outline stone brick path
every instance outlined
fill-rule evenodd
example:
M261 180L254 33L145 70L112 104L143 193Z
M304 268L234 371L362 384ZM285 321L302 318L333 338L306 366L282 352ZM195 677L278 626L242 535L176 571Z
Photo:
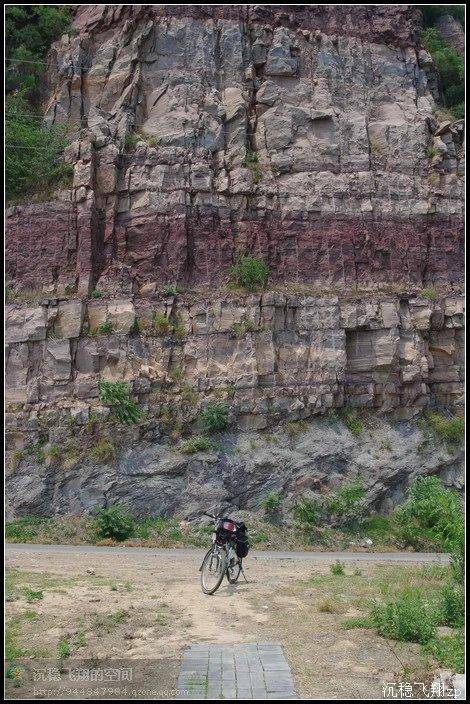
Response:
M276 643L257 643L218 645L202 643L193 645L187 649L183 656L178 684L179 695L177 699L297 699L290 668L284 657L281 645Z

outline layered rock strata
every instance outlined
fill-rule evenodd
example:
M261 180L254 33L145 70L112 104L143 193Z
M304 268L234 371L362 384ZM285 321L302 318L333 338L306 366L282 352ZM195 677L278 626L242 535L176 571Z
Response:
M420 12L411 6L79 6L74 19L76 34L55 42L48 57L46 120L67 125L72 141L65 154L74 171L72 188L58 191L52 201L13 205L7 212L7 275L12 301L7 310L7 419L9 503L11 513L78 512L126 498L135 510L192 515L208 503L232 496L237 480L246 490L236 506L255 509L270 489L282 492L289 506L304 492L324 491L366 468L369 507L386 508L398 501L413 474L437 472L451 484L460 484L461 456L443 447L424 452L425 436L413 418L425 408L461 412L463 387L463 122L443 119L434 101L438 86L431 56L419 45ZM230 432L219 437L219 450L201 459L181 454L178 438L201 432L201 412L209 402L223 401L230 409ZM99 398L99 380L125 380L145 416L137 427L122 430ZM270 269L267 291L249 296L226 288L236 256L249 251L266 261ZM394 418L380 421L377 435L354 439L332 414L347 406ZM305 436L285 445L284 423L307 420ZM103 439L115 446L115 457L102 462L93 452ZM398 450L393 456L381 453L380 434L390 435ZM187 289L185 294L164 297L164 285L179 282ZM247 441L264 449L249 454Z
M132 289L177 278L192 286L224 283L235 255L248 249L265 258L271 268L271 280L349 286L375 285L385 280L402 284L456 286L462 278L462 123L440 123L431 92L435 83L431 57L418 45L419 12L414 8L316 7L211 7L98 6L79 9L75 19L78 35L57 41L49 55L46 115L49 122L66 123L74 140L66 155L74 167L73 188L51 203L14 207L9 214L7 265L10 279L19 287L45 286L50 293L63 293L66 286L85 294L104 276L115 276L116 265Z

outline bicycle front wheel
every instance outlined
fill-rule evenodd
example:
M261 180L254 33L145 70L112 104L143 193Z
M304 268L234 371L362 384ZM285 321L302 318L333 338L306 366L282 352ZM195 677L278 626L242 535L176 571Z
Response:
M202 591L209 595L214 593L219 587L227 570L225 551L218 546L214 546L205 556L201 569L201 574L200 578Z

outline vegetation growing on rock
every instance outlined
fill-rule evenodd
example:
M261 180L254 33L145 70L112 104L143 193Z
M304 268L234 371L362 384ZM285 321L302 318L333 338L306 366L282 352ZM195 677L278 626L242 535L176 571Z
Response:
M5 160L6 194L8 200L19 199L41 192L43 198L48 197L51 187L69 183L72 171L71 166L63 161L62 153L67 143L65 129L60 126L49 126L43 123L39 109L42 91L45 56L52 42L70 28L70 8L62 6L46 6L42 5L22 6L9 5L6 9L6 88L7 94L5 135L6 139Z

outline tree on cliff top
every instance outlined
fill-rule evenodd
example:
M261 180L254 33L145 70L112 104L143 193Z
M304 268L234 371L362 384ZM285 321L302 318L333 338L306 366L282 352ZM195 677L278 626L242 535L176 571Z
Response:
M69 176L71 169L63 160L61 156L66 143L65 129L44 125L39 111L44 73L44 60L51 43L70 28L70 9L62 6L12 6L6 8L6 67L5 154L6 200L25 198L40 190L47 196L52 185L56 185Z

